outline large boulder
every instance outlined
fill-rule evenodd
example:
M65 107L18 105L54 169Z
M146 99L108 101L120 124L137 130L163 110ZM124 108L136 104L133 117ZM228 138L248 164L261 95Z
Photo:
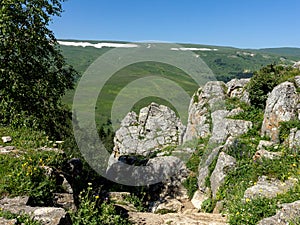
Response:
M217 110L211 114L213 126L212 133L212 135L210 139L211 142L218 143L220 144L224 142L229 138L227 137L236 137L241 135L245 133L251 128L252 128L252 122L248 121L231 119L225 118L228 116L232 114L232 113L226 110Z
M273 179L269 180L267 177L263 176L259 178L259 179L255 185L247 189L244 194L244 199L251 199L264 197L269 198L275 198L278 194L282 194L286 192L290 189L294 187L298 180L294 178L289 179L284 182L280 181L281 180Z
M235 167L236 163L236 159L231 156L230 156L223 152L222 151L219 155L217 163L215 168L210 178L212 194L212 195L215 200L217 192L222 184L224 183L225 178L229 171L230 172Z
M300 214L300 200L295 202L287 204L282 204L280 207L281 209L277 211L276 215L272 216L273 217L266 218L262 220L257 224L260 225L271 225L269 224L276 225L296 224L300 223L299 222Z
M289 82L284 82L274 88L272 92L270 93L268 98L266 104L263 123L262 125L261 134L270 137L272 142L279 142L279 127L281 122L289 121L296 118L297 106L299 98L296 92L296 89L293 83Z
M212 81L207 83L204 87L199 89L193 96L191 100L189 108L189 112L188 123L185 135L184 136L184 142L191 140L195 138L203 137L207 137L210 133L210 111L214 108L216 103L221 102L225 99L225 83L218 81Z
M121 123L121 127L116 132L114 140L114 154L116 158L122 155L141 155L146 156L164 147L164 146L181 144L185 128L178 117L176 115L171 109L165 106L152 103L151 105L140 110L139 116L133 112L128 113Z
M17 197L13 198L4 198L0 200L0 207L3 211L7 211L17 215L23 213L30 215L34 219L39 221L44 225L70 225L72 224L71 219L69 215L65 210L61 208L47 207L32 207L28 205L27 205L29 198L30 197Z

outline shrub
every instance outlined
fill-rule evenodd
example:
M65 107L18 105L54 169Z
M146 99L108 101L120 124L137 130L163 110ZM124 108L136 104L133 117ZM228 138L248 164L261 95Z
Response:
M248 89L251 104L256 107L259 108L264 109L267 98L267 94L272 91L274 87L281 83L285 81L293 81L294 76L298 75L299 73L300 72L290 67L278 66L273 65L271 64L254 73L254 74L247 86L247 91Z

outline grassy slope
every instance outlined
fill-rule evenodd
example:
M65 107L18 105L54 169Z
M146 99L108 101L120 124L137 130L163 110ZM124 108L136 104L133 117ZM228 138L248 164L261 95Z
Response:
M285 53L285 49L273 50L245 50L229 47L212 46L189 44L182 44L183 47L204 48L215 48L219 51L195 51L207 64L211 68L218 80L228 81L233 78L250 77L253 72L265 65L273 63L280 63L283 54L286 59L285 63L292 63L292 60L300 60L300 56L295 53L289 56L293 52L297 52L298 49L288 49ZM146 63L135 64L123 69L113 76L100 94L98 103L96 109L96 121L100 124L105 123L110 116L110 111L111 105L117 95L122 88L135 79L155 74L173 80L185 89L190 96L198 89L197 84L190 79L188 75L177 69L169 66L158 63ZM91 63L111 48L98 49L91 47L85 47L61 46L62 51L68 62L76 68L80 77ZM132 108L136 111L154 101L159 99L149 98L139 102ZM71 106L73 97L74 91L71 91L66 94L64 101ZM171 105L160 100L159 103ZM92 43L99 43L96 41L88 41ZM254 56L247 54L253 52Z

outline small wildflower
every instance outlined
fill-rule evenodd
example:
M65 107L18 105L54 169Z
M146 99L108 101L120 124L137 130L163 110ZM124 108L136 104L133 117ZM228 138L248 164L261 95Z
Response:
M257 182L254 182L254 185L257 185Z
M245 198L247 199L245 200L247 203L251 201L249 198Z
M240 213L241 212L237 212L236 215L239 215Z
M295 167L297 166L296 163L293 163L292 166Z
M0 212L1 211L4 209L0 208Z
M99 199L99 196L97 195L94 197L97 199Z
M88 183L89 186L92 186L92 183Z

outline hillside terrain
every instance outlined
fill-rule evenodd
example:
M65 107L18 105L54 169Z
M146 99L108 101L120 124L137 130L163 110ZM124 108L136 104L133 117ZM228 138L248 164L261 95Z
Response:
M113 152L107 164L106 176L118 183L110 181L96 174L80 155L74 140L52 141L46 136L29 128L17 129L1 126L2 146L0 150L0 224L9 224L44 225L81 224L191 224L274 225L288 224L297 225L300 221L300 125L299 108L300 72L298 67L280 66L271 65L261 69L250 79L234 79L228 82L218 81L210 81L196 91L191 98L188 114L188 122L185 126L173 110L163 105L152 103L138 112L129 112L122 122L114 137ZM135 166L140 169L149 168L146 173L132 173L131 166ZM134 184L154 180L158 182L139 187L131 186ZM88 135L82 133L82 137L85 141ZM161 165L166 170L161 174Z
M262 49L241 49L229 47L213 46L189 44L181 44L179 47L186 50L191 50L203 60L213 72L217 80L227 82L234 78L248 78L252 76L254 72L264 66L271 64L284 64L291 65L300 60L300 49L294 48ZM144 62L131 65L123 69L114 75L105 86L100 95L97 103L96 112L96 120L99 125L106 124L110 116L110 112L112 103L122 88L132 81L144 77L151 75L158 75L170 79L178 84L191 96L198 89L198 85L186 74L181 70L165 64L150 62ZM61 40L61 50L68 63L72 65L79 72L79 76L75 79L79 79L85 71L97 58L117 45L125 45L128 43L120 42L88 41ZM137 102L133 109L134 111L138 112L138 110L154 101L172 107L169 103L156 98L151 97ZM74 91L69 91L65 97L65 102L71 106L72 103Z

